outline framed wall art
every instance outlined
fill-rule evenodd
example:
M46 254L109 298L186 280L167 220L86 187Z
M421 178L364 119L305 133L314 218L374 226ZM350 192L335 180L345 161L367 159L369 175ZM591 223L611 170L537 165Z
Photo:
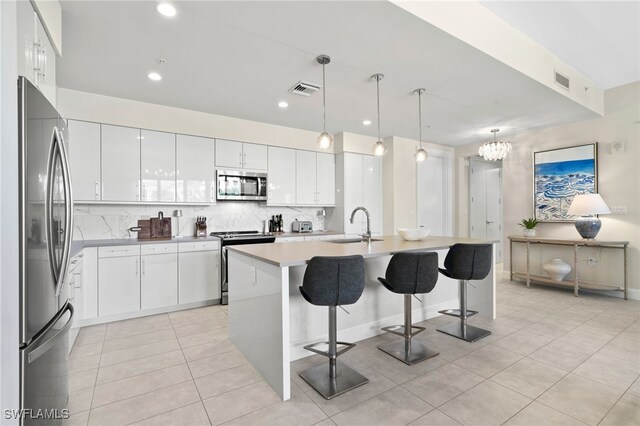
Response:
M534 152L534 213L537 220L544 222L562 222L575 220L575 217L568 215L568 209L576 194L597 193L597 143L536 152Z

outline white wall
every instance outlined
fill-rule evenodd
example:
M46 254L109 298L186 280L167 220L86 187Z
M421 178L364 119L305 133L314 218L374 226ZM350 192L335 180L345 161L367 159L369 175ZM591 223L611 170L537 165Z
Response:
M640 166L640 81L605 91L605 116L599 118L516 134L507 138L513 144L513 149L503 162L503 188L504 204L503 211L505 244L509 244L506 236L514 234L521 235L521 228L516 224L523 218L533 216L533 152L594 142L598 142L599 192L609 206L627 206L627 215L601 215L603 225L597 239L604 240L630 240L629 257L629 288L633 289L631 295L640 299ZM621 256L606 252L582 250L579 266L584 278L598 281L621 283ZM478 145L470 145L456 149L456 157L458 185L457 202L457 236L468 236L468 171L464 163L464 157L476 155ZM538 226L538 235L562 238L580 238L572 223L544 223ZM537 268L550 257L556 255L566 260L572 259L567 252L548 250L544 253L536 254ZM625 141L626 149L623 154L611 154L611 144L616 141ZM586 257L594 257L600 261L596 266L586 266ZM508 268L509 257L508 246L504 247L505 269ZM523 258L519 257L515 260L521 262Z
M17 117L17 92L16 88L17 66L16 11L15 0L0 1L0 201L0 360L0 412L2 424L17 424L17 421L4 419L4 409L19 407L19 380L18 321L19 317L18 298L18 168Z

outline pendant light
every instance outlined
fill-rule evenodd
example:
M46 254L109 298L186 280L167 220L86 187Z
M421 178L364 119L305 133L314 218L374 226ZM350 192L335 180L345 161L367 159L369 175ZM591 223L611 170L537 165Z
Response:
M331 59L328 55L319 55L316 59L318 63L322 65L323 79L322 87L323 89L323 132L318 136L317 140L318 146L322 149L328 149L332 146L334 141L333 136L326 131L326 95L325 72L325 65L329 64Z
M379 82L384 78L383 74L377 73L379 74L374 74L371 78L376 80L377 90L377 113L378 135L378 141L374 145L373 150L374 156L383 156L386 152L386 147L381 138L380 125L380 103Z
M422 109L421 96L425 91L424 87L416 90L413 92L418 94L419 106L419 147L416 151L415 155L415 160L418 162L423 162L428 158L428 154L426 150L422 146Z
M491 161L495 161L504 159L509 152L511 151L512 147L510 143L506 141L497 140L497 134L499 131L499 129L490 129L494 136L493 141L487 142L480 146L478 153L481 156L486 160Z

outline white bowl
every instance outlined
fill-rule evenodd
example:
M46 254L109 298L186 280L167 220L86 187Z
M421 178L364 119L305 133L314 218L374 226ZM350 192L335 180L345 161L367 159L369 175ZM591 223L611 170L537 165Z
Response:
M405 240L410 241L416 241L421 240L425 238L430 234L430 230L423 228L403 228L398 230L399 235Z

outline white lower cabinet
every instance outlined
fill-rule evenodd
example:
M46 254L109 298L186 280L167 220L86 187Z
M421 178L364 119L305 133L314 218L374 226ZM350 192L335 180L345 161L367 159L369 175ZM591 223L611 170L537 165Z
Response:
M84 300L83 307L83 317L78 319L92 319L98 317L98 262L97 247L88 247L83 249L83 296Z
M118 246L99 249L99 299L98 314L102 316L135 312L140 310L140 263L139 246Z
M179 285L178 300L179 304L198 302L202 301L219 299L221 297L219 263L220 255L219 250L180 252L178 256L179 266Z
M168 254L154 254L141 256L141 309L147 309L171 306L178 304L177 296L178 288L178 275L177 271L178 265L176 252Z

